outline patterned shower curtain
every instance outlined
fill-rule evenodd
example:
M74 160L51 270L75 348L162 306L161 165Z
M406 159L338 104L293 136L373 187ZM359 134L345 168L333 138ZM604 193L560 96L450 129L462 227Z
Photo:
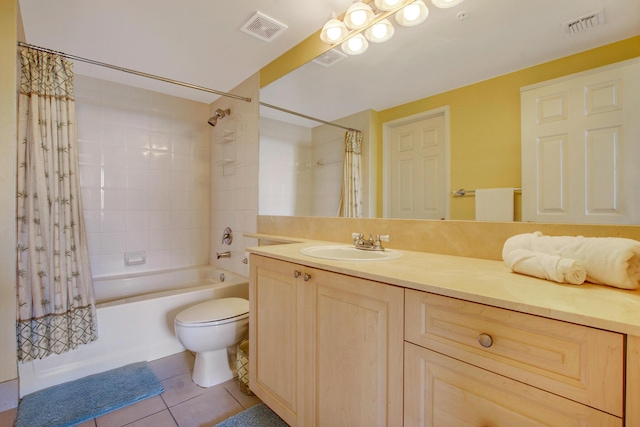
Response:
M362 217L362 205L361 170L362 144L363 136L360 131L352 130L348 130L345 134L345 152L343 160L343 172L341 196L338 217Z
M80 194L73 80L73 64L57 55L22 48L21 55L22 70L18 114L17 205L17 329L18 359L24 362L64 352L97 339L97 328L95 304Z

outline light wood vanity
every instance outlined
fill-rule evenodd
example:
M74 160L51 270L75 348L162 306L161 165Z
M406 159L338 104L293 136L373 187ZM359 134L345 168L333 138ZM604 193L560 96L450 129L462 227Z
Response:
M401 259L375 262L350 262L325 260L300 255L299 249L319 242L309 242L251 248L250 277L250 388L291 426L395 426L480 427L577 426L640 427L640 293L595 285L563 285L511 273L502 262L407 251Z

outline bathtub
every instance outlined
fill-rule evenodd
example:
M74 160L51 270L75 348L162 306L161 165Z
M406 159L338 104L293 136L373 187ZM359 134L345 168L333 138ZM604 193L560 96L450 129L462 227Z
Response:
M20 396L51 386L132 363L145 360L149 361L185 351L173 333L173 320L176 314L188 306L205 300L229 297L239 297L248 298L248 278L210 266L196 267L94 279L98 325L98 340L63 354L19 364Z

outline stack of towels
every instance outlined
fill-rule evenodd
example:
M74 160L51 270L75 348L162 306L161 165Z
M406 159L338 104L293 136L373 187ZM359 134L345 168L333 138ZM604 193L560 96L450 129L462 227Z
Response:
M545 236L540 232L511 236L504 244L502 255L504 262L512 271L561 283L581 284L585 281L627 289L637 289L640 285L640 241L623 238L586 238L582 236Z

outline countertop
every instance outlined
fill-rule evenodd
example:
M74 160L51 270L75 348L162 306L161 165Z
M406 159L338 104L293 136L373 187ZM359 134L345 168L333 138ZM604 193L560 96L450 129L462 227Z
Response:
M247 249L250 253L291 262L310 267L367 279L405 288L419 290L545 317L627 334L640 336L640 292L587 283L580 285L561 284L511 272L501 261L497 261L403 250L403 257L394 260L353 262L328 260L306 256L298 252L301 248L319 245L336 245L332 242L255 234L250 236L282 244L253 247Z

